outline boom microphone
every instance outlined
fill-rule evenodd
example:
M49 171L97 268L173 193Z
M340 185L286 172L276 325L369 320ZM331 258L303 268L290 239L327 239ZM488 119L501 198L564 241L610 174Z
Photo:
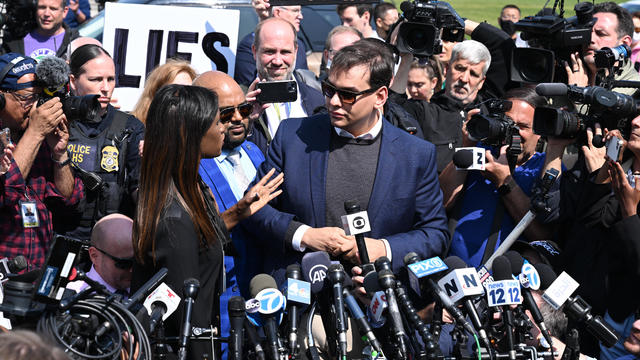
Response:
M68 64L62 59L55 56L46 56L39 61L35 69L37 81L41 84L44 89L44 91L47 95L52 96L66 85L69 81L70 69Z
M562 96L567 95L568 89L568 85L561 83L539 83L535 89L537 94L543 96Z

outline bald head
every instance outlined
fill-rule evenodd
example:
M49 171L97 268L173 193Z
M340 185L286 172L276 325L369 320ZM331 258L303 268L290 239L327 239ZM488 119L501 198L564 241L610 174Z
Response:
M91 235L91 244L104 250L108 250L115 247L132 247L132 232L133 220L126 216L119 214L110 214L100 219L94 226Z
M246 105L244 93L235 80L225 73L218 71L208 71L195 78L193 85L207 88L213 91L218 95L218 99L220 111L220 118L225 128L225 136L223 145L223 149L231 150L242 144L248 135L249 123L249 113L242 114L240 110L245 108L250 109L252 105Z

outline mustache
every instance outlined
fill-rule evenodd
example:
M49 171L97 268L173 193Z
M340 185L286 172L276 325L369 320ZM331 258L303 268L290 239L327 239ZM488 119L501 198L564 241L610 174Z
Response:
M461 89L465 89L468 92L470 92L470 88L468 84L463 83L459 81L452 86L455 88Z

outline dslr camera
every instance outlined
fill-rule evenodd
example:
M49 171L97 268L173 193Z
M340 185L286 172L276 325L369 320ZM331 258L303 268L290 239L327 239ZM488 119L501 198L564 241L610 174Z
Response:
M416 0L412 2L404 1L400 7L403 12L403 16L407 21L400 24L400 28L398 34L397 47L400 52L411 53L416 57L421 58L426 58L430 56L441 52L441 40L454 41L459 42L464 40L464 21L451 6L451 5L445 2L428 0Z
M570 101L581 104L589 105L589 109L586 115L571 111L548 107L539 107L535 109L533 125L533 130L537 135L565 138L575 138L589 127L593 127L597 121L603 128L614 129L619 129L624 137L628 137L629 129L629 119L640 114L640 104L633 97L596 86L585 87L569 86L562 84L540 84L535 88L539 95L556 95L548 93L560 87L566 87L566 94Z
M510 110L512 105L511 101L496 99L490 99L485 103L488 110L488 114L479 113L471 117L467 124L467 130L471 139L475 141L479 141L486 145L490 146L499 147L505 145L511 145L511 140L514 135L519 135L519 129L513 120L504 113Z
M570 62L570 54L582 51L583 46L590 44L592 29L597 19L593 17L594 7L592 3L583 2L576 4L574 8L576 16L566 19L562 16L564 9L560 7L560 15L556 15L555 11L558 0L553 9L545 8L535 16L527 16L515 24L516 31L522 31L521 38L529 42L530 48L517 48L513 50L511 65L512 81L533 83L552 82L557 72L558 77L557 81L564 82L562 76L566 77L561 61L556 60L562 60Z

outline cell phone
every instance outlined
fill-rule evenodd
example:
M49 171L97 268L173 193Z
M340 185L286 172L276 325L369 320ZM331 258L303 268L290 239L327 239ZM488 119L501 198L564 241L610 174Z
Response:
M607 157L614 161L620 162L621 158L621 152L624 141L613 135L606 143L606 153Z
M12 143L10 134L10 130L9 128L5 128L1 130L0 131L0 156L2 156L2 152L3 152L5 147L10 144Z
M293 80L284 80L280 81L258 82L256 86L257 89L261 89L261 92L257 96L257 101L261 103L280 103L293 102L297 100L297 83Z

